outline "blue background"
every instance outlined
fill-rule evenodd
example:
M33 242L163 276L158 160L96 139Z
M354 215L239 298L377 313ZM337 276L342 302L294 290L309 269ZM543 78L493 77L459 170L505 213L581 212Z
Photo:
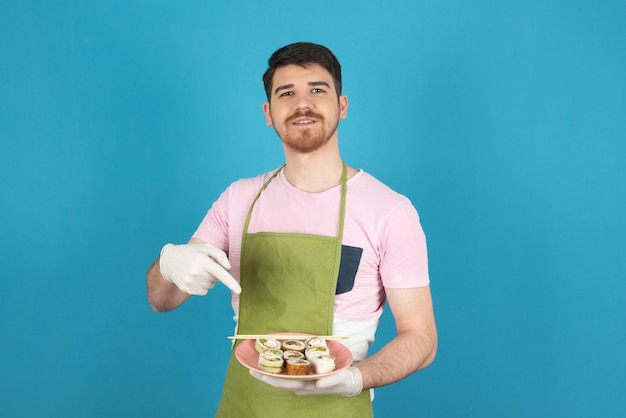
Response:
M440 336L439 354L433 366L377 393L374 408L377 416L470 417L619 417L626 411L625 301L626 159L626 2L618 1L330 1L307 3L288 1L13 1L0 1L0 178L1 194L0 415L10 417L211 417L219 399L233 325L227 292L222 286L168 314L152 313L145 296L144 274L165 242L186 242L214 199L231 181L275 168L283 161L282 147L260 111L264 96L260 78L270 54L283 44L303 40L326 44L338 55L344 68L344 92L350 99L349 117L340 124L340 146L347 163L366 170L410 198L420 212L429 243L431 281ZM394 336L389 313L384 314L374 350Z

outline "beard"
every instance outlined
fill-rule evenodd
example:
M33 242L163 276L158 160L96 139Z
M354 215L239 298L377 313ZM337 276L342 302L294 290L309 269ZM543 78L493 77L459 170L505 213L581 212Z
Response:
M321 115L311 111L300 111L289 117L284 125L284 133L275 126L275 131L281 139L284 145L292 151L303 154L310 153L317 150L327 144L333 136L337 130L339 121L338 116L336 119L328 121ZM316 121L311 126L304 129L300 127L296 127L292 124L296 119L302 117L309 117Z

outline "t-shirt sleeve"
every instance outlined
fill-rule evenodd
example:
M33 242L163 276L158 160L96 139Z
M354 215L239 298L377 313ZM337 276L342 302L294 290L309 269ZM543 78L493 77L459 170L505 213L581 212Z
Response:
M230 188L225 190L213 204L206 214L195 232L194 231L193 237L212 244L217 247L226 252L228 251L228 239L229 235L228 224L228 217L227 217Z
M393 288L404 288L421 287L429 285L428 261L426 241L425 235L421 225L418 213L408 198L404 198L390 211L382 232L382 249L380 267L381 279L384 287Z

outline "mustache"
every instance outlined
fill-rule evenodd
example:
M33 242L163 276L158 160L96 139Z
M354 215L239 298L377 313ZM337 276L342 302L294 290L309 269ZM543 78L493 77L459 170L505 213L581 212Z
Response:
M300 110L293 113L287 120L288 124L293 122L297 119L303 117L307 117L318 120L322 120L323 116L313 111L309 110Z

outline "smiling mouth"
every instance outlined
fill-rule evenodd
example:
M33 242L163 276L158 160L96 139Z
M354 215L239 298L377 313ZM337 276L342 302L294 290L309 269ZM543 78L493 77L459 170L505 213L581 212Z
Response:
M293 122L292 124L294 125L298 125L302 126L303 125L307 125L315 123L315 121L310 119L306 119L308 120L298 120Z

